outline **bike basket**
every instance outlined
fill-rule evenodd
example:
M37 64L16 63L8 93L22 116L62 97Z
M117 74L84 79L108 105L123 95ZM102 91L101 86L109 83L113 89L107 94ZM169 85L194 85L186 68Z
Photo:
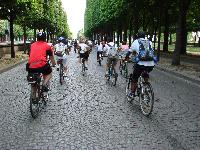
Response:
M36 73L38 74L34 73L36 74L32 73L34 74L28 74L27 79L27 80L30 84L33 83L40 82L41 80L40 74Z

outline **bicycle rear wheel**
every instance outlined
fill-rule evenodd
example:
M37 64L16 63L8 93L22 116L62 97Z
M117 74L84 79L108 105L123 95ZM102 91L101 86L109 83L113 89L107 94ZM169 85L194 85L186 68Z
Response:
M124 77L127 78L128 78L128 67L126 63L125 62L124 71Z
M40 90L38 86L37 85L33 87L31 87L30 103L30 109L31 115L34 119L35 118L37 117L39 112L39 109L40 105L39 107L40 93L39 95L40 91L38 90ZM31 86L33 86L32 84Z
M85 61L86 60L82 59L82 74L84 77L85 73L85 69L86 71L85 65Z
M60 72L59 74L60 78L60 84L62 85L64 81L64 70L62 62L60 65L60 70L59 68Z
M140 107L142 112L145 116L149 116L152 112L153 111L154 99L154 94L153 89L150 83L148 82L144 84L141 88L142 88L141 91L139 98L140 98Z
M112 84L110 85L115 86L116 86L117 78L117 72L116 74L113 68L112 71L111 76L112 74L111 78L112 82L111 80Z
M120 60L119 70L121 75L122 75L122 69L123 67L121 62Z
M128 101L132 101L133 99L133 97L130 97L131 89L131 79L130 77L126 86L126 97ZM131 76L131 75L130 74L130 76Z

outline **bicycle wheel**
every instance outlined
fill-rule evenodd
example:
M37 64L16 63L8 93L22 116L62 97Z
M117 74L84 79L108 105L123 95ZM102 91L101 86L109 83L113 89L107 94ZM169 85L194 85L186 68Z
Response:
M132 101L133 99L133 97L130 97L131 89L131 74L128 81L128 82L126 86L126 97L128 101Z
M86 70L85 65L85 61L86 60L82 59L82 74L84 77L85 73L85 68Z
M127 78L128 78L128 67L126 63L125 62L124 71L124 77Z
M121 75L122 75L122 69L123 67L121 62L120 60L119 70Z
M140 107L142 112L145 116L149 116L152 112L153 111L154 99L154 94L153 89L150 83L148 82L149 83L145 83L141 88L141 92L139 97L140 99Z
M111 80L112 83L111 86L115 86L117 81L117 73L115 73L114 69L112 69L111 78L112 82Z
M40 91L38 90L40 90L38 85L37 85L31 88L30 103L30 109L31 115L34 119L35 118L38 116L39 110L40 104L39 106L40 94L39 95ZM31 86L33 86L32 84Z
M64 70L62 62L60 65L60 70L59 68L60 72L59 74L60 76L60 84L62 85L64 81Z

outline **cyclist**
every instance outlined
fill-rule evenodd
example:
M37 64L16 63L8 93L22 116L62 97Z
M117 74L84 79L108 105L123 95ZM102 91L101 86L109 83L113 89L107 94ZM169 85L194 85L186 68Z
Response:
M97 52L97 63L99 60L99 55L101 54L102 56L103 52L103 46L101 42L99 41L98 41L96 46Z
M103 49L107 51L107 55L108 57L107 59L106 72L105 76L107 77L108 73L108 69L113 61L114 69L115 73L116 71L116 66L118 59L118 52L116 47L115 46L114 41L113 43L112 39L108 39L108 43L104 45L106 46L103 48Z
M48 90L47 84L50 79L51 79L52 75L52 69L49 63L48 62L48 56L53 66L55 66L56 65L54 57L53 49L52 48L46 41L46 36L45 32L41 32L37 33L37 41L32 44L31 43L30 50L27 66L27 69L28 73L42 73L43 75L44 80L43 81L43 85L42 90L45 92L49 91Z
M141 48L144 47L149 47L147 48L152 49L152 42L147 39L145 39L145 33L143 31L139 31L137 35L137 39L132 43L131 47L127 53L125 58L126 60L129 59L129 55L132 53L135 57L136 63L134 67L133 73L132 77L131 90L130 96L133 97L135 96L135 92L137 87L137 82L139 77L143 71L151 72L153 69L155 65L154 61L153 59L155 58L149 59L142 59L144 58L140 57L141 53ZM144 78L144 79L148 79L148 74L146 74Z
M58 64L58 59L59 60L62 59L62 61L64 68L64 76L68 75L67 74L67 56L66 54L70 55L69 54L69 50L68 46L63 43L64 38L63 37L59 37L58 39L58 43L54 46L55 50L55 52L57 63ZM59 65L58 65L57 66L57 72L59 69Z
M78 46L77 39L75 39L74 44L74 51L76 54L77 44Z
M88 69L86 65L87 64L88 66L88 60L90 48L86 43L85 45L85 42L83 38L81 38L78 45L77 45L79 56L79 61L81 64L81 58L84 58L86 63L85 65L86 67L86 71Z

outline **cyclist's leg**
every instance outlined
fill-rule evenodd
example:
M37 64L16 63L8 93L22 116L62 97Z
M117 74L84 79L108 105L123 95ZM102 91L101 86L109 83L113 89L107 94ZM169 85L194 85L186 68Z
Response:
M43 86L46 87L47 87L48 82L49 82L52 77L52 69L50 65L48 64L45 65L45 66L41 68L41 72L43 75L43 80L44 78L43 82Z
M139 65L138 64L135 66L134 67L132 78L131 87L131 92L134 93L135 93L137 86L138 79L141 74L143 70L143 68Z
M62 63L63 63L64 70L65 76L67 73L67 68L68 70L67 65L67 57L63 57Z
M105 72L106 76L108 73L108 69L110 66L112 62L111 58L108 57L107 59L106 68L106 74Z
M117 73L116 71L116 67L118 60L117 58L113 58L113 64L114 72Z
M88 63L89 53L85 53L84 56L86 69L88 67Z
M99 60L99 56L100 52L98 50L97 52L97 62Z

